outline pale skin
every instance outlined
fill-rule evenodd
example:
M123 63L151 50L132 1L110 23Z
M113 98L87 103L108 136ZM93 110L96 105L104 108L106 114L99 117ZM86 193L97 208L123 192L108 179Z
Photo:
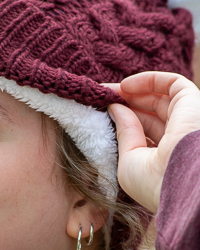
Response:
M174 148L181 139L189 133L200 129L200 117L199 113L200 107L200 94L199 90L192 82L180 75L171 73L153 72L145 72L127 78L120 84L103 84L113 89L121 95L131 107L129 108L119 104L110 105L109 112L117 127L117 137L119 145L118 179L121 186L130 196L155 214L158 207L163 177L171 154ZM151 148L147 146L146 136L156 143L157 147Z
M104 213L104 219L97 208L88 202L80 202L85 199L72 188L65 190L63 175L61 168L55 165L55 161L60 161L57 158L55 143L56 138L53 123L49 118L46 118L46 140L44 143L44 136L42 128L41 114L28 107L7 94L0 92L0 177L0 249L13 250L59 250L76 249L78 233L80 225L82 225L83 231L82 238L89 237L90 222L93 221L95 234L94 241L91 247L87 247L84 238L82 241L82 249L96 249L96 242L103 237L99 230L105 222L104 220L107 216L107 212ZM77 207L76 204L83 204Z

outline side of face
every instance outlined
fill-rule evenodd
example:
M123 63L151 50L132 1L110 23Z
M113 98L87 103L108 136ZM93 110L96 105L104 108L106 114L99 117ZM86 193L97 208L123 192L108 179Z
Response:
M51 120L49 118L46 125L47 133L51 135L49 138L50 142L44 145L41 117L41 114L31 109L25 104L18 101L4 92L0 92L0 188L0 249L13 250L25 250L66 249L66 245L71 249L75 249L74 242L66 233L66 222L70 216L71 206L70 198L67 198L66 194L61 185L58 185L60 176L60 170L55 168L55 147L53 142L55 139L55 134Z

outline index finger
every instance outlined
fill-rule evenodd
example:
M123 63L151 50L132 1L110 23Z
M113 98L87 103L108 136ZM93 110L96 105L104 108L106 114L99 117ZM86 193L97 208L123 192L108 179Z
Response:
M142 94L155 93L165 95L170 95L170 89L171 85L177 82L177 80L181 80L181 84L179 84L179 90L184 88L187 87L191 87L191 82L183 76L175 73L161 72L145 72L137 74L124 79L121 84L121 90L127 94Z
M120 88L121 83L102 83L99 85L104 85L102 86L107 87L113 90L119 94L121 90L121 86Z

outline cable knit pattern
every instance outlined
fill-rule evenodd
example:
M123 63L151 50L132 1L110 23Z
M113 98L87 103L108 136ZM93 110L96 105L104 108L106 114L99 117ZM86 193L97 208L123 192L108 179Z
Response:
M53 0L43 1L37 0L0 0L0 76L15 80L21 86L26 85L38 89L44 93L53 93L64 98L73 99L82 104L98 108L104 107L114 102L124 103L120 97L109 89L98 85L102 82L119 82L124 78L132 74L148 70L156 70L177 72L191 79L192 75L191 65L194 35L191 25L192 21L191 16L187 11L180 9L173 11L166 9L166 0L142 0L138 1L128 0Z

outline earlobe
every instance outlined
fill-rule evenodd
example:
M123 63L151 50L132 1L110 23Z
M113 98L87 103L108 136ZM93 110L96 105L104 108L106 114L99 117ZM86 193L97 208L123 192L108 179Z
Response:
M102 209L98 207L86 200L82 198L81 197L74 205L69 216L69 218L67 222L66 231L69 236L77 239L80 228L81 226L82 228L82 238L85 238L90 236L91 224L92 222L93 226L93 229L94 233L100 229L106 222L108 218L109 214L105 209Z

